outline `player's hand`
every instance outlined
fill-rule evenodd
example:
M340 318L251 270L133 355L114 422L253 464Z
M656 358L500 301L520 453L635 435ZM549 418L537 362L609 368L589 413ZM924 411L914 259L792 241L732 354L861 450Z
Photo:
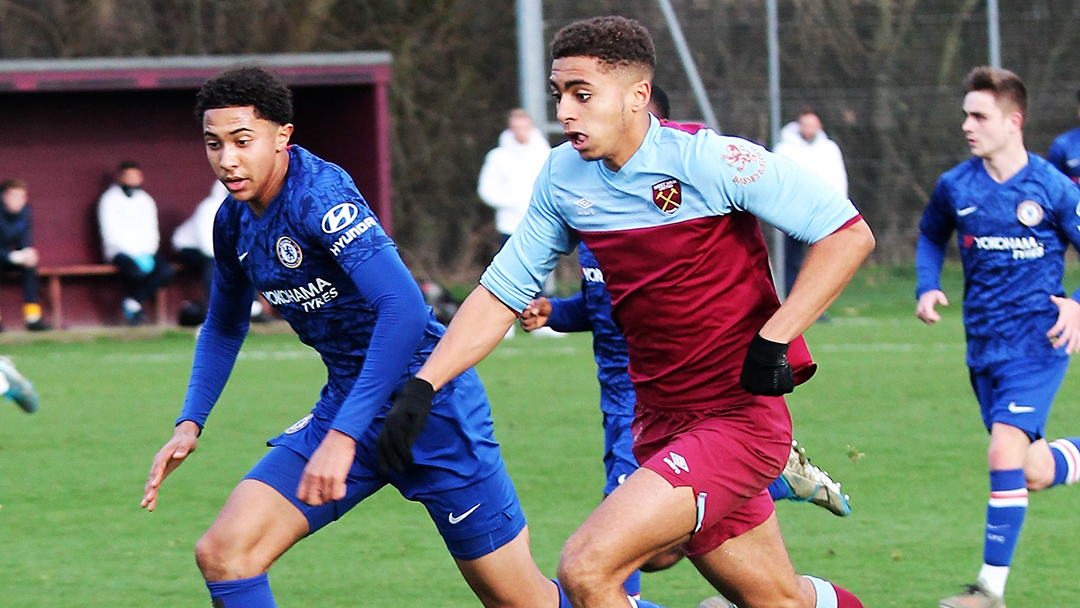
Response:
M793 392L795 385L793 371L787 357L788 344L773 342L756 334L749 345L740 376L740 384L744 390L754 395L771 396L778 396Z
M184 461L188 455L195 451L200 430L196 423L189 421L183 421L174 429L174 435L155 456L144 490L141 506L149 511L153 511L155 507L159 488L164 479Z
M521 326L527 331L532 331L545 325L552 311L552 307L549 299L542 296L533 300L525 309L521 315L520 320Z
M326 436L311 457L303 472L297 491L297 497L304 503L315 506L344 498L346 493L346 478L356 457L356 442L351 436L336 430L331 430Z
M1053 295L1050 300L1059 307L1059 317L1054 326L1046 333L1055 349L1064 346L1067 354L1072 354L1080 352L1080 303L1070 298Z
M435 391L431 384L423 379L412 377L405 384L386 417L382 428L376 440L376 450L380 468L385 472L392 470L400 474L413 462L412 446L425 425L432 408Z
M935 305L949 306L948 300L944 293L940 290L930 290L922 294L918 301L916 309L916 316L926 324L931 325L941 320L941 317L935 309Z

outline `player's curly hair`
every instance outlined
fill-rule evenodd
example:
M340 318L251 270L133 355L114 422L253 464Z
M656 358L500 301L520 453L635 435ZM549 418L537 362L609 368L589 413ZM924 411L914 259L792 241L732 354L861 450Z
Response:
M1019 76L1013 72L1005 69L986 66L981 66L973 69L968 75L965 82L967 92L984 91L994 95L999 104L1004 103L1011 105L1026 119L1028 103L1027 90Z
M250 66L231 69L216 76L205 82L197 95L195 112L200 124L206 111L219 108L253 106L257 116L280 125L288 124L292 121L293 111L291 91L277 76L263 68Z
M636 21L618 16L603 16L574 22L562 28L555 36L550 46L552 58L557 59L568 57L592 57L611 67L643 67L652 73L656 63L656 57L654 45L650 35L646 28Z

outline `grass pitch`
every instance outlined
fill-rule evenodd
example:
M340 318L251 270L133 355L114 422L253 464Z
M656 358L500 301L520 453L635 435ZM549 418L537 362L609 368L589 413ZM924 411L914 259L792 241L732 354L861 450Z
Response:
M10 608L200 606L210 605L192 556L193 545L240 478L265 450L262 442L304 415L314 402L325 373L318 356L288 335L252 335L194 456L166 481L155 514L139 509L143 483L153 455L169 436L185 390L193 345L191 334L176 332L153 340L12 344L2 347L41 390L42 411L29 417L7 402L0 407L0 605ZM957 272L950 272L946 290L953 302L940 325L926 328L913 317L912 273L868 268L831 310L832 323L816 325L807 335L821 371L790 399L796 436L852 496L853 516L840 519L813 505L782 503L777 507L790 552L798 570L830 578L858 593L868 607L930 606L972 580L981 562L982 530L988 486L985 461L986 437L967 381ZM561 544L600 500L602 436L590 339L582 335L544 340L518 334L479 367L493 404L497 435L530 522L534 554L543 572L553 574ZM385 489L337 523L299 544L272 569L271 579L279 605L340 607L477 606L421 505L407 502ZM1007 592L1010 608L1073 605L1076 585L1067 550L1080 544L1076 517L1080 488L1057 488L1033 496ZM688 563L643 578L646 597L672 608L692 607L712 592ZM1047 429L1050 436L1080 435L1077 374L1068 376Z

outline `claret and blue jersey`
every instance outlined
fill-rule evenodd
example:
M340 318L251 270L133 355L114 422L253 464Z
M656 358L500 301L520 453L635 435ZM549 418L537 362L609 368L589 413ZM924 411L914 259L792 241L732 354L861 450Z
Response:
M508 306L520 312L531 301L560 255L570 253L580 240L595 254L611 296L613 317L626 338L630 354L630 372L640 406L677 409L732 406L755 399L739 387L738 377L747 344L779 305L771 279L766 249L755 215L805 241L815 242L858 220L858 211L820 178L753 143L706 130L692 134L663 126L654 117L639 149L617 173L598 161L585 161L568 144L556 147L538 178L527 216L481 279L481 284Z
M1029 152L1027 165L1005 183L997 183L986 171L980 158L972 158L944 174L939 180L921 220L918 264L918 296L932 289L940 289L939 277L948 240L955 231L965 275L964 296L964 319L968 343L968 365L976 369L998 362L1025 357L1065 356L1063 349L1054 350L1045 334L1056 322L1059 310L1049 296L1063 295L1064 252L1070 242L1080 249L1080 192L1073 183L1043 158Z

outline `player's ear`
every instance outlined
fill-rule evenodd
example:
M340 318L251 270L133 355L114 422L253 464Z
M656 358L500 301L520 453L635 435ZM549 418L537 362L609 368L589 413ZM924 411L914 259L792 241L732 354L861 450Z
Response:
M632 98L631 107L634 112L640 112L645 111L651 98L651 81L647 78L642 78L634 83L631 90Z
M283 151L288 146L295 126L291 123L287 123L287 124L278 126L276 137L276 151L279 152Z

